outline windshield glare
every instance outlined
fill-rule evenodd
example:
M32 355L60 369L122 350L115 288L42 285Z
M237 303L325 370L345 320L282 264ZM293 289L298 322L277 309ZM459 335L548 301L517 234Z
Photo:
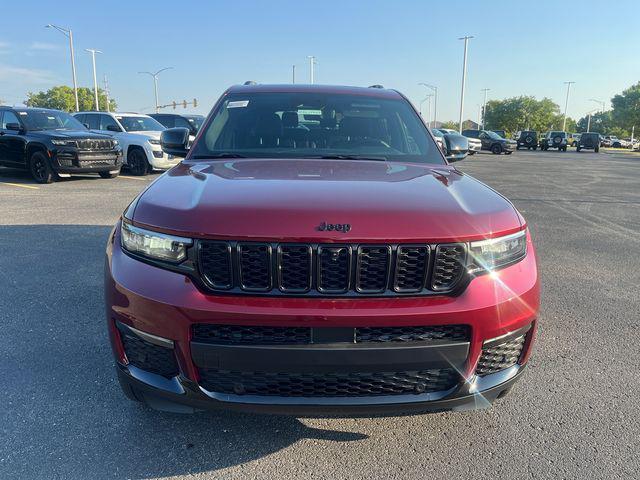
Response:
M147 131L159 131L166 130L164 126L154 119L150 117L136 116L117 116L118 121L122 124L123 128L128 132Z
M210 156L229 154L251 157L290 158L315 158L327 156L338 156L373 157L384 160L444 164L444 160L438 148L429 135L425 126L406 100L347 94L254 92L243 94L238 93L227 96L218 107L200 140L193 146L191 158L205 159Z
M504 138L492 131L489 131L485 132L490 138L498 140L498 139L502 139Z
M60 111L34 110L20 110L16 112L24 124L27 130L86 130L85 126L68 113Z

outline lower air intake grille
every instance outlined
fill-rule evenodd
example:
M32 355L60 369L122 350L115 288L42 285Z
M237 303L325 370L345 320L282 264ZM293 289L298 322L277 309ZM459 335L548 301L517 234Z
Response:
M356 328L356 343L375 342L387 343L390 342L404 342L427 341L441 340L450 341L468 341L470 338L470 328L466 325L445 325L443 326L432 326L422 327L418 326L402 327L364 327Z
M169 378L176 376L179 372L177 363L172 349L153 344L131 334L121 331L121 337L126 356L130 364L143 370Z
M417 371L362 373L323 373L313 374L246 372L235 372L222 370L200 369L200 383L204 389L211 392L241 395L279 396L286 397L358 397L428 393L448 390L458 383L459 377L454 369L436 369Z
M525 341L525 334L514 339L498 345L483 348L481 357L476 368L476 374L480 376L484 376L504 370L515 365L520 358Z
M311 343L311 329L304 327L280 327L258 326L221 325L211 324L198 324L193 326L193 341L200 342L224 345L267 345L290 344L307 344Z

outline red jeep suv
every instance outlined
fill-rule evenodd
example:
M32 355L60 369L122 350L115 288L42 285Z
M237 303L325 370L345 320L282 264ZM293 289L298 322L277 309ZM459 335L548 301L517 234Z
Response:
M127 396L162 410L189 411L215 407L300 415L394 414L484 407L507 392L522 373L534 341L539 303L539 283L534 250L525 220L505 197L450 165L414 107L402 94L390 89L298 85L248 85L231 87L218 101L191 145L187 128L163 131L162 146L167 153L186 159L157 179L128 206L109 238L106 255L105 284L106 315L120 383Z

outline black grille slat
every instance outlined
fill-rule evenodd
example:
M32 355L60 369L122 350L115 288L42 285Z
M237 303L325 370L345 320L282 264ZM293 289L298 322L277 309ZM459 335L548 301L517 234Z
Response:
M81 139L75 141L78 149L83 150L90 150L94 151L101 150L109 150L113 149L115 145L112 140L108 139Z
M397 251L394 281L394 290L401 292L419 292L425 287L430 248L427 246L399 246Z
M526 337L527 336L523 335L514 339L495 346L487 346L483 347L481 356L476 369L476 374L480 376L484 376L504 370L517 364L521 356Z
M420 394L448 390L456 385L461 377L454 369L434 369L418 371L386 372L324 373L308 373L237 372L209 369L200 369L200 386L211 392L241 395L277 396L288 397L360 397L394 395Z
M198 324L193 326L193 341L223 345L278 345L307 344L311 343L311 330L307 327L282 327L260 326L230 325L204 324Z
M356 290L362 293L380 293L385 291L387 287L391 252L391 248L387 246L362 246L358 248L356 279Z
M267 244L240 244L238 248L240 279L240 287L245 290L256 291L266 291L270 290L272 286L271 279L271 247Z
M446 244L442 245L438 245L436 249L431 286L433 290L440 291L451 290L458 282L464 273L466 256L466 247L462 244Z
M351 248L347 246L327 247L323 246L318 249L318 288L321 292L332 293L340 293L345 292L349 289L350 277L351 253Z
M470 328L466 325L441 325L439 326L415 326L381 327L357 327L355 337L357 343L363 343L378 342L382 343L395 342L438 341L442 340L447 341L470 341Z
M176 376L179 372L178 366L172 349L156 345L130 334L121 332L122 343L129 363L143 370L168 378Z
M200 242L200 268L206 282L215 289L228 289L232 287L232 270L231 249L228 243L218 242Z
M310 246L306 245L283 245L278 247L279 288L284 292L296 293L294 292L302 293L310 291L312 282L312 250Z

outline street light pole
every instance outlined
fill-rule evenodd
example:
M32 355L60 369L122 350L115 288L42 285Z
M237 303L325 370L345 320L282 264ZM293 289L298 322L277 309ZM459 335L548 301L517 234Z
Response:
M597 111L598 110L593 110L588 112L588 121L586 133L588 133L590 132L591 116L593 113Z
M106 98L106 111L109 112L110 110L110 105L109 107L110 99L110 95L108 83L107 76L105 73L103 79L104 83L104 90Z
M158 75L165 70L171 69L174 67L166 67L159 70L154 73L149 71L137 72L140 74L147 74L153 77L154 82L155 104L155 112L159 114L160 104L159 106L158 85Z
M296 82L296 65L292 65L292 83L295 84Z
M481 90L484 94L484 97L482 109L482 130L483 128L484 130L486 121L485 120L486 110L487 96L487 92L491 89L487 88Z
M314 66L316 63L316 57L314 56L307 56L308 60L309 58L310 74L310 84L314 84Z
M95 103L96 111L99 111L99 105L98 88L97 83L96 64L95 57L96 53L101 54L102 52L98 50L94 49L86 49L84 50L92 54L93 76L94 85L94 89Z
M566 129L566 120L568 104L569 98L570 86L576 82L573 81L568 81L563 83L567 85L567 90L565 104L563 122L563 126L562 130L565 131Z
M604 113L605 109L605 103L607 102L595 99L589 99L589 100L597 103L601 105L601 112Z
M74 47L73 42L73 34L71 29L65 29L61 27L51 24L49 24L44 27L47 28L53 28L59 31L66 36L69 40L72 73L73 83L75 102L75 107L76 111L79 111L78 89L77 82L75 63Z
M465 86L466 80L467 60L468 40L474 38L473 36L465 36L458 39L460 40L464 40L464 47L463 68L462 77L461 98L460 102L459 125L459 133L462 133L463 126L462 124L463 120L464 106Z
M434 109L433 120L433 124L431 124L431 127L434 128L436 127L437 119L437 87L429 84L424 83L420 83L418 84L426 87L434 91Z

